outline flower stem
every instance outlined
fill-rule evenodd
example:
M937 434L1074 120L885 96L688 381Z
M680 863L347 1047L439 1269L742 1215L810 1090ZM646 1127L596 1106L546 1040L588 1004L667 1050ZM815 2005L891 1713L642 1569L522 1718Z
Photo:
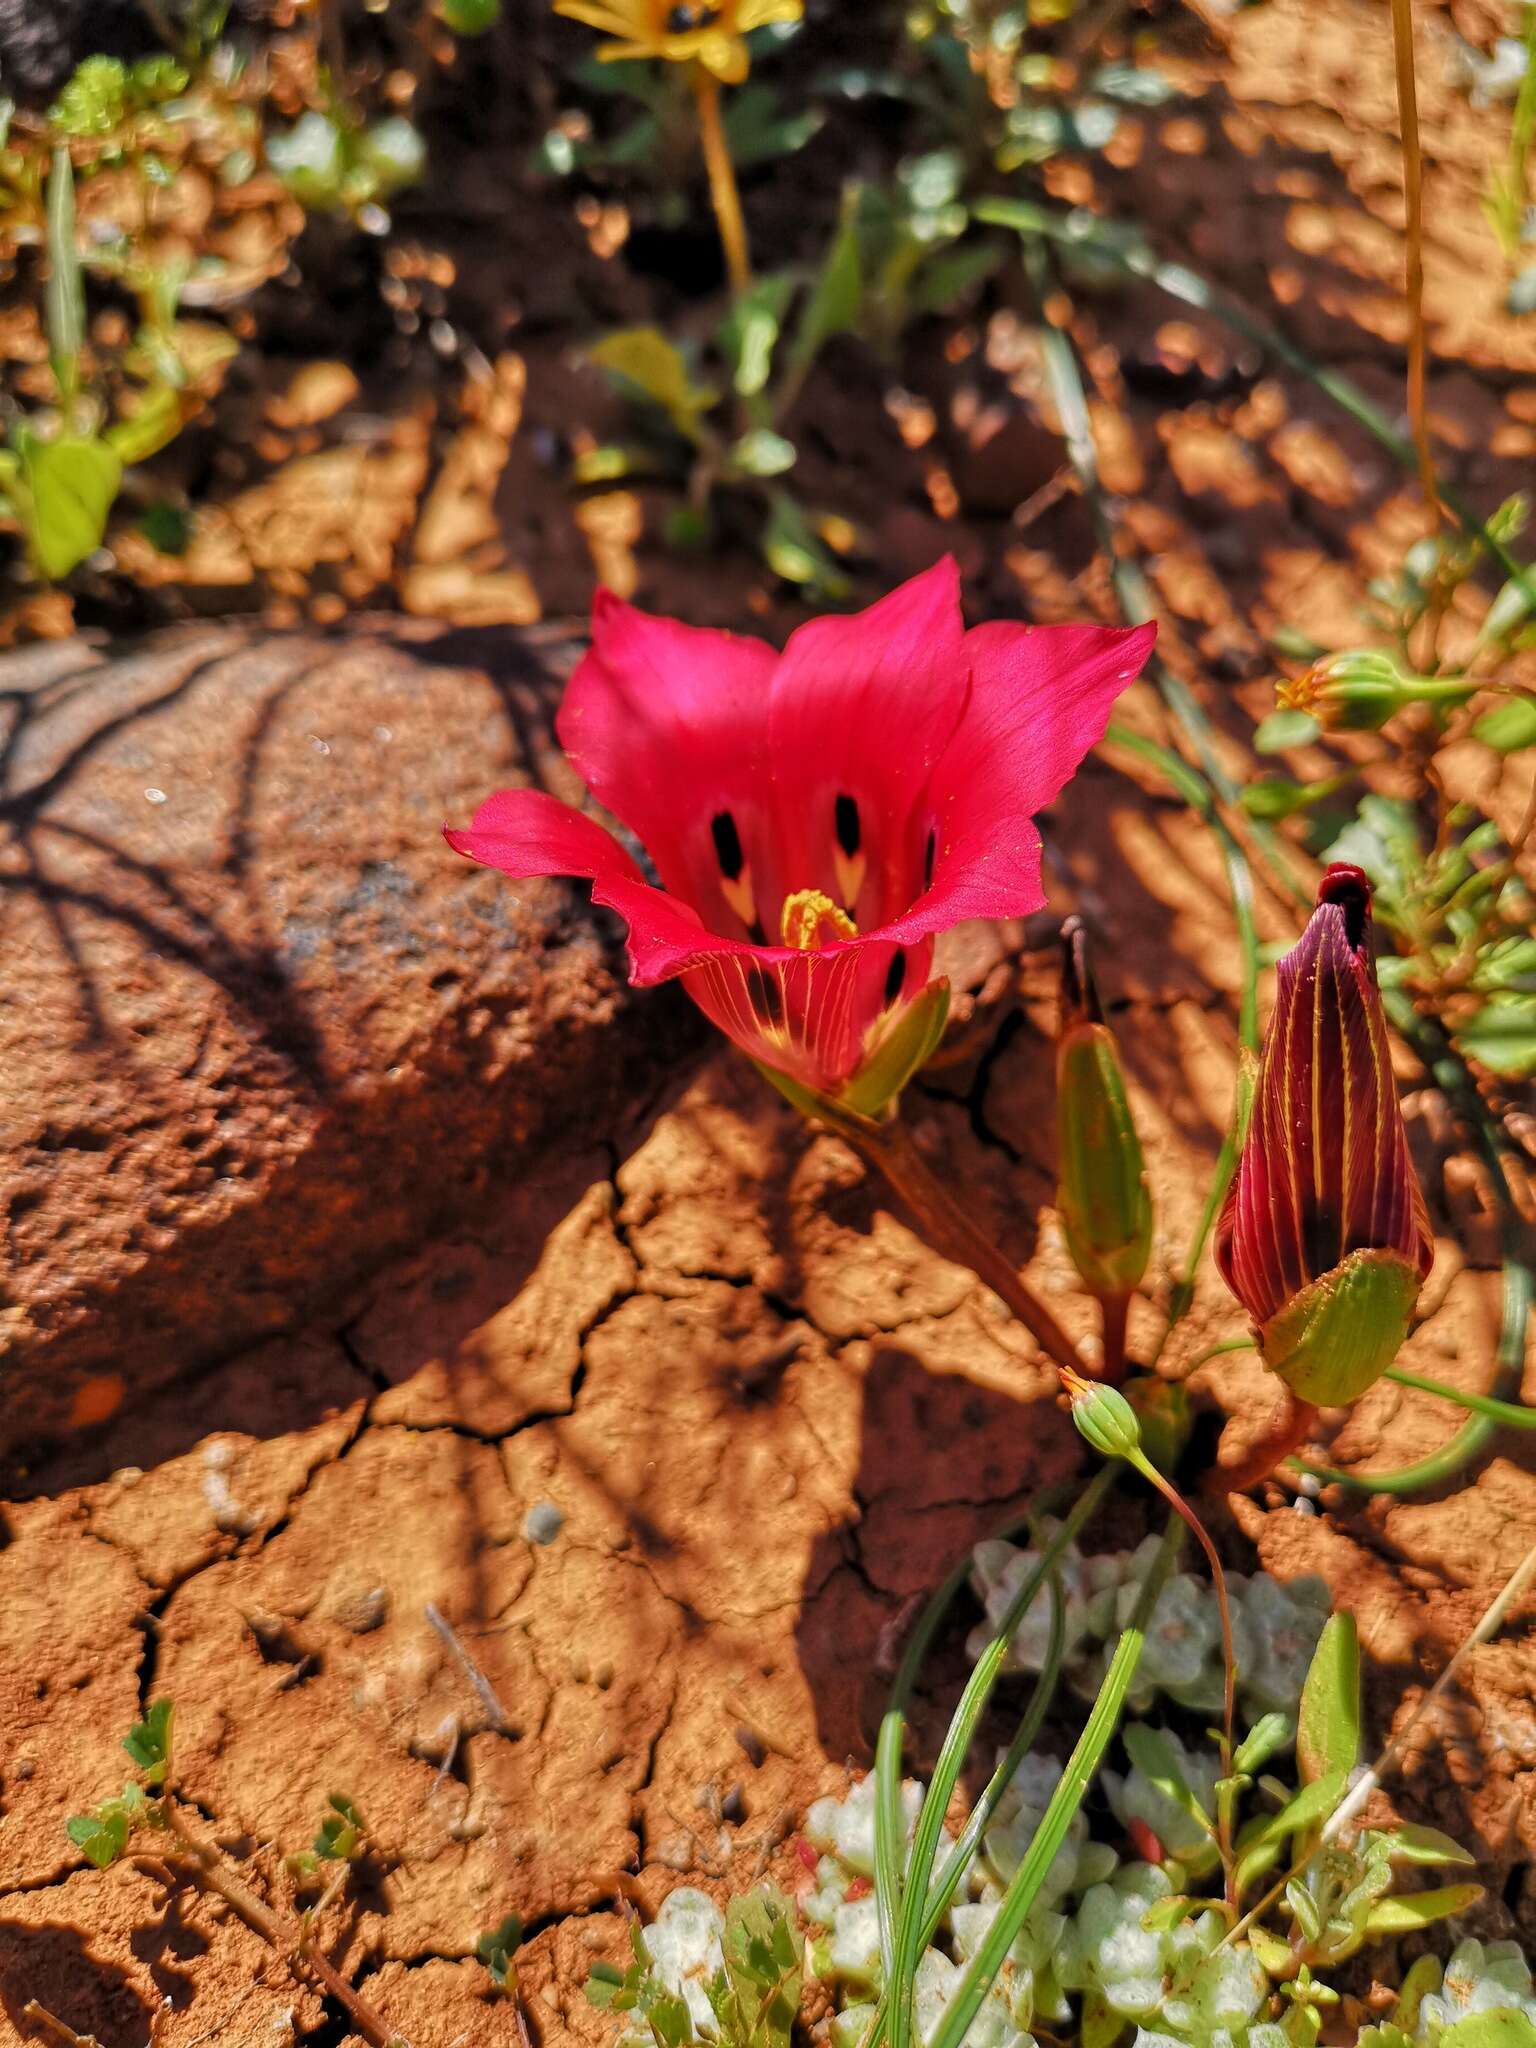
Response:
M1421 488L1426 502L1438 520L1442 514L1427 416L1426 389L1427 344L1423 311L1422 156L1418 122L1411 0L1390 0L1403 158L1403 185L1406 214L1406 267L1405 294L1409 318L1407 402Z
M1223 1566L1212 1539L1198 1515L1173 1484L1144 1454L1136 1453L1130 1460L1137 1472L1161 1494L1188 1527L1203 1550L1212 1573L1222 1629L1224 1676L1222 1763L1223 1777L1230 1777L1233 1769L1237 1668L1227 1584ZM1231 1821L1231 1803L1227 1800L1219 1810L1218 1845L1224 1872L1227 1903L1235 1909L1237 1902Z
M1103 1348L1102 1379L1117 1386L1125 1378L1126 1348L1129 1294L1100 1297L1101 1324Z
M903 1125L896 1119L880 1123L818 1102L817 1114L876 1166L919 1223L934 1248L975 1272L1004 1302L1059 1368L1080 1373L1083 1362L1066 1331L1022 1279L1005 1255L975 1224L928 1167Z
M721 115L721 82L701 64L691 66L691 80L710 192L733 292L739 294L750 288L751 275L746 232L735 175Z

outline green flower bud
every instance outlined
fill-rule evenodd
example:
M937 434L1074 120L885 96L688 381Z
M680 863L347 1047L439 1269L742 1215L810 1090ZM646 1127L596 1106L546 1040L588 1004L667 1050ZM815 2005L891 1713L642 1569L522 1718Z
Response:
M1302 675L1282 684L1276 694L1282 707L1311 713L1328 729L1375 730L1412 702L1437 702L1452 705L1468 700L1478 686L1463 679L1405 675L1387 652L1365 649L1334 654L1313 663Z
M1393 1362L1405 1338L1422 1281L1418 1267L1395 1250L1375 1249L1357 1250L1305 1288L1259 1330L1259 1346L1265 1362L1299 1399L1318 1406L1344 1406L1361 1396Z
M1086 1442L1103 1456L1123 1458L1135 1463L1143 1459L1140 1425L1131 1404L1119 1390L1102 1383L1091 1382L1077 1374L1063 1372L1062 1379L1069 1395L1072 1421Z
M1152 1207L1139 1140L1130 1109L1115 1041L1103 1018L1087 964L1084 930L1075 917L1064 927L1063 1020L1057 1051L1059 1174L1057 1202L1070 1255L1086 1287L1099 1298L1121 1298L1134 1290L1145 1272L1151 1249Z

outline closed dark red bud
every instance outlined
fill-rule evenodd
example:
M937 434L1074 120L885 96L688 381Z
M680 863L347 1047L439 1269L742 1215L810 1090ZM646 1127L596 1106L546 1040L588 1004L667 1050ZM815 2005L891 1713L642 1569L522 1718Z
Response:
M1357 867L1337 863L1324 873L1313 915L1297 945L1279 963L1276 1003L1261 1057L1250 1128L1217 1231L1216 1258L1225 1279L1260 1331L1308 1287L1336 1271L1353 1253L1394 1253L1422 1282L1433 1260L1433 1241L1397 1098L1371 948L1371 883Z

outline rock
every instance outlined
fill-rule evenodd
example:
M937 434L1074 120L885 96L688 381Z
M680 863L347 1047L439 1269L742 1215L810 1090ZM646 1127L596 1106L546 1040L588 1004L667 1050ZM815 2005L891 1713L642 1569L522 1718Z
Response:
M551 736L550 716L574 648L558 634L477 633L382 621L338 639L224 627L162 636L123 658L104 657L79 641L35 649L0 663L5 716L0 855L8 1002L0 1008L0 1200L6 1217L0 1451L109 1418L127 1397L191 1365L289 1330L391 1254L488 1199L556 1141L606 1139L704 1034L682 997L665 990L633 1001L624 980L617 926L564 883L514 885L451 854L439 831L501 782L530 779L580 793Z

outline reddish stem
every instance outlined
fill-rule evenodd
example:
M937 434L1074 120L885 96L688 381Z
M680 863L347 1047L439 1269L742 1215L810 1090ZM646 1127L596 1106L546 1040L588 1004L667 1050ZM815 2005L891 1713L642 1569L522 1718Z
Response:
M879 1169L897 1195L903 1200L936 1250L976 1273L1005 1303L1050 1358L1062 1369L1081 1373L1084 1363L1070 1337L1045 1305L1024 1282L1001 1250L980 1230L927 1165L903 1125L895 1120L878 1124L869 1119L836 1113L825 1119Z

